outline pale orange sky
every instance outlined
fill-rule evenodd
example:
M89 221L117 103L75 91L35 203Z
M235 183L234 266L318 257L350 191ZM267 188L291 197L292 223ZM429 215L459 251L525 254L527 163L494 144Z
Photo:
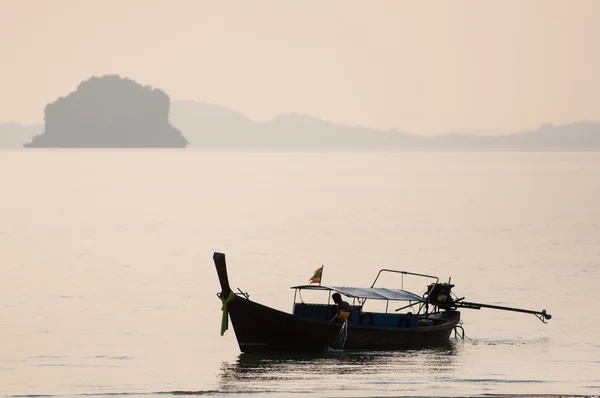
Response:
M300 1L104 0L0 0L0 122L42 123L44 105L73 91L81 81L91 76L116 73L165 90L172 99L195 99L226 106L260 122L283 112L304 113L337 123L381 128L392 128L420 134L433 134L464 129L509 132L535 128L543 122L564 123L580 120L600 120L600 0L442 1Z

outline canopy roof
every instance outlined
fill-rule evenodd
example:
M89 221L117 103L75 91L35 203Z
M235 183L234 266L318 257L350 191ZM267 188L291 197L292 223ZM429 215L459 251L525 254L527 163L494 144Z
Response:
M292 289L321 290L325 290L339 292L339 293L351 298L359 298L383 300L410 301L421 301L422 297L413 293L400 289L378 288L341 287L317 285L300 285L292 287Z

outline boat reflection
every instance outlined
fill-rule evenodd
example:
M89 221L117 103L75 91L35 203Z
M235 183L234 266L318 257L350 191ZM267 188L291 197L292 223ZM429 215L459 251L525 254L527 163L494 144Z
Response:
M461 342L451 340L445 346L418 350L385 352L363 351L330 351L318 354L239 354L235 360L223 362L220 371L220 386L222 390L235 391L262 391L283 392L282 389L294 387L293 391L309 379L313 386L320 381L324 384L334 382L338 376L345 375L344 379L348 380L350 376L355 380L384 375L388 378L402 375L403 379L418 379L424 376L435 374L436 378L450 378L454 368L456 359L460 351Z

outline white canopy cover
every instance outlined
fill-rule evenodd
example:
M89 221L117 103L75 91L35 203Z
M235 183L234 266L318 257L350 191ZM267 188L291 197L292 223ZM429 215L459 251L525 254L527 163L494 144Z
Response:
M422 297L410 292L400 289L378 288L341 287L335 286L309 285L304 285L300 286L295 286L291 288L296 289L319 290L327 290L339 292L339 293L351 298L361 298L383 300L410 301L421 301Z

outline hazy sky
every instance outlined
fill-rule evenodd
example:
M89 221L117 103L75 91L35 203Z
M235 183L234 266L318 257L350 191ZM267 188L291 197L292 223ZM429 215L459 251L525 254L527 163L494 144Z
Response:
M41 123L45 104L73 91L80 81L94 75L119 74L164 90L174 99L195 99L226 106L260 122L283 112L305 113L337 123L394 129L416 133L429 134L468 129L503 132L535 128L543 122L564 123L579 120L600 120L600 0L483 1L299 1L103 0L0 0L0 121Z

